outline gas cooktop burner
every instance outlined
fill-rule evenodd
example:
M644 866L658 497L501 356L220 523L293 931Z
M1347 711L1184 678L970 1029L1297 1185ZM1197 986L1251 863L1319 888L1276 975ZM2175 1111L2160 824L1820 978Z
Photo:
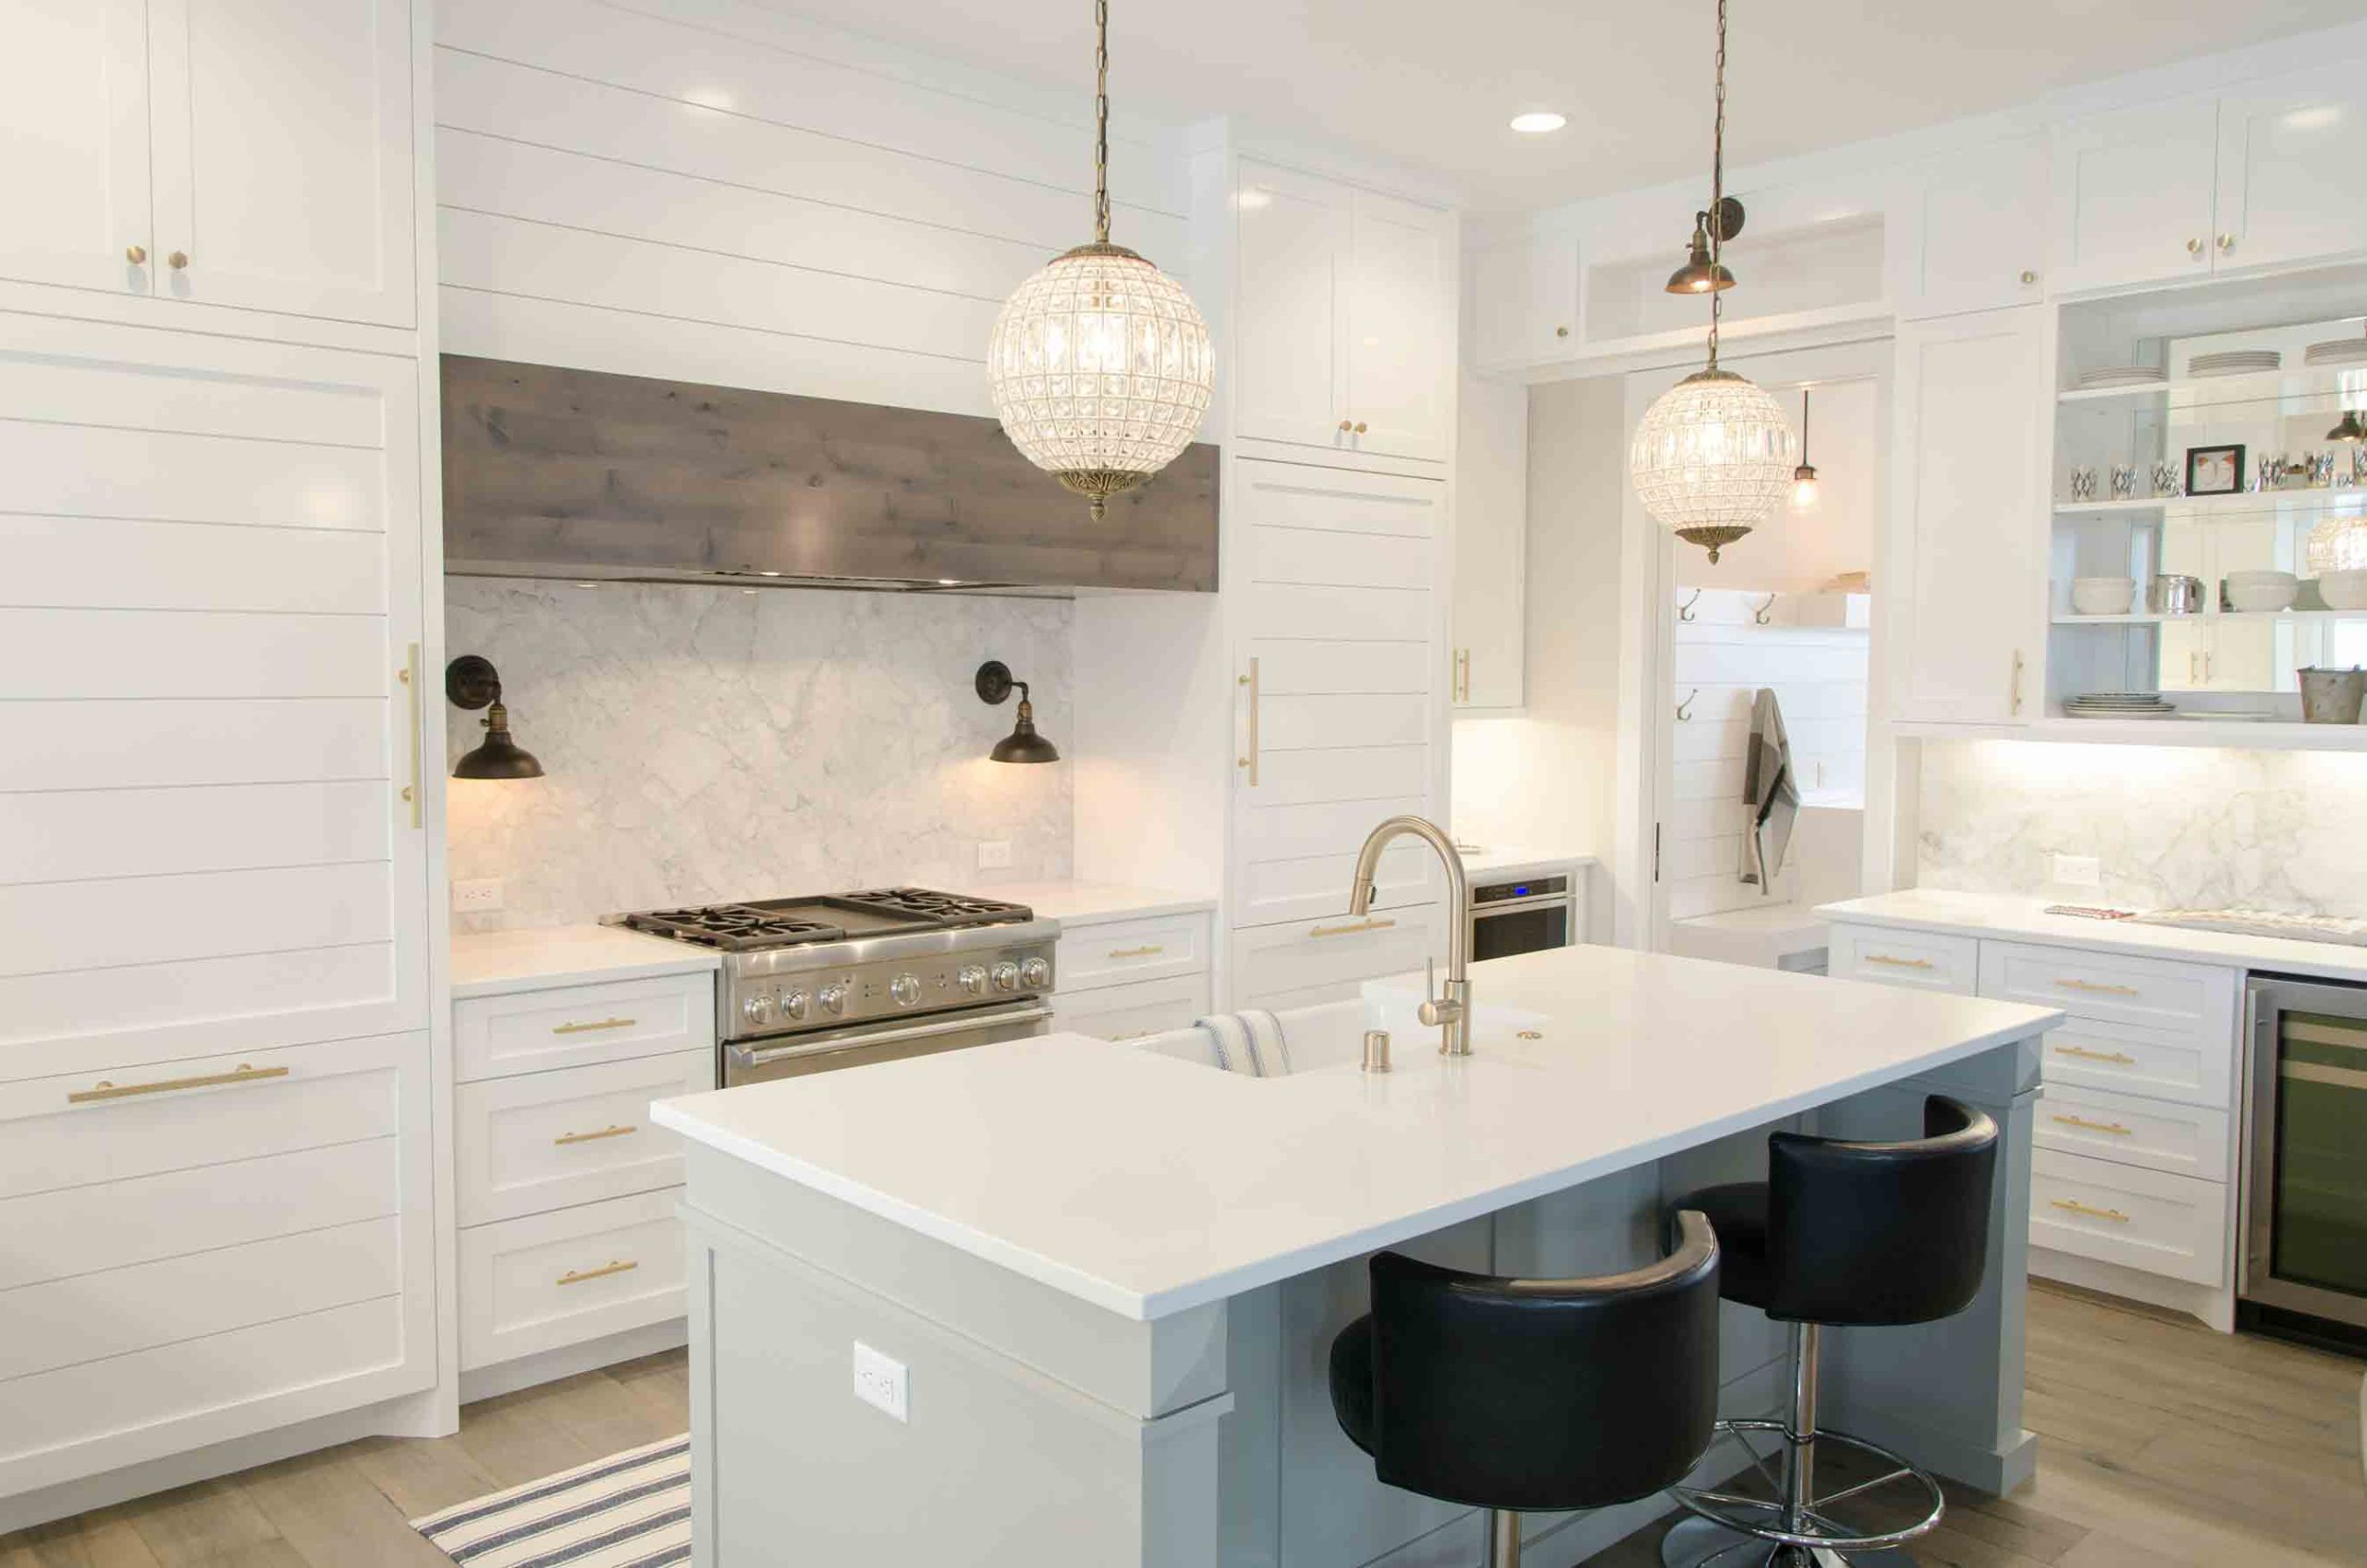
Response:
M745 952L913 932L1026 922L1034 918L1031 911L1021 905L916 888L890 888L834 896L767 900L636 913L612 918L630 928L729 952Z
M845 901L867 905L889 913L907 913L938 926L950 926L1004 923L1032 919L1032 912L1021 905L963 895L906 887L852 892L843 896Z

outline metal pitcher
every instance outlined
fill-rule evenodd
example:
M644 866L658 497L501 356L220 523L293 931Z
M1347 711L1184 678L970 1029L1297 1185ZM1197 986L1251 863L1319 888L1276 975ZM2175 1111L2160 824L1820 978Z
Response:
M2304 720L2313 724L2356 725L2360 721L2363 701L2367 701L2367 672L2355 667L2349 669L2306 668L2298 670Z

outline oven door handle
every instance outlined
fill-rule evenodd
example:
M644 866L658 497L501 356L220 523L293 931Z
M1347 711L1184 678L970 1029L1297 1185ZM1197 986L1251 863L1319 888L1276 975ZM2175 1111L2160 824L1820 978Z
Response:
M1488 918L1499 914L1508 914L1557 907L1575 907L1575 895L1563 893L1536 896L1528 899L1499 900L1472 906L1471 914L1475 921Z
M1049 1019L1055 1014L1051 1007L1038 1006L1017 1011L988 1013L974 1012L883 1032L834 1033L830 1038L763 1048L735 1045L729 1047L732 1066L744 1069L754 1069L800 1057L855 1047L871 1047L1011 1024L1024 1024Z

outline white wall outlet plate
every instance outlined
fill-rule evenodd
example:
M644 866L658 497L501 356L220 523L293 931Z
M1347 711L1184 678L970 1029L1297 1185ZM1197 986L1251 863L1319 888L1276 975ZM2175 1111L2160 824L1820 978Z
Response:
M980 870L1008 868L1012 864L1012 844L1006 840L980 841L977 847L977 864Z
M457 913L488 913L501 911L504 907L503 883L500 878L457 879L451 883L451 909Z
M2101 864L2098 857L2057 854L2053 857L2053 879L2065 886L2097 887L2101 886Z
M907 1366L860 1341L853 1341L852 1353L853 1390L857 1398L901 1422L909 1422L909 1386Z

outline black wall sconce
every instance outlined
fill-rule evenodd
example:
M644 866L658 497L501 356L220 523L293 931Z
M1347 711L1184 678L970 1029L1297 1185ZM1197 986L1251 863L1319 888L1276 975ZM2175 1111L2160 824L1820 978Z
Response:
M1015 686L1020 697L1012 733L996 743L989 754L992 761L1018 764L1040 764L1059 761L1060 753L1036 729L1027 682L1014 681L1007 666L999 661L988 660L977 668L974 686L982 702L998 706L1008 699Z
M544 777L544 769L536 757L516 745L509 731L507 710L501 700L501 684L494 665L481 655L468 655L453 659L448 667L446 687L448 701L465 710L490 709L482 723L488 732L483 744L460 757L452 769L452 778L470 779L520 779Z

